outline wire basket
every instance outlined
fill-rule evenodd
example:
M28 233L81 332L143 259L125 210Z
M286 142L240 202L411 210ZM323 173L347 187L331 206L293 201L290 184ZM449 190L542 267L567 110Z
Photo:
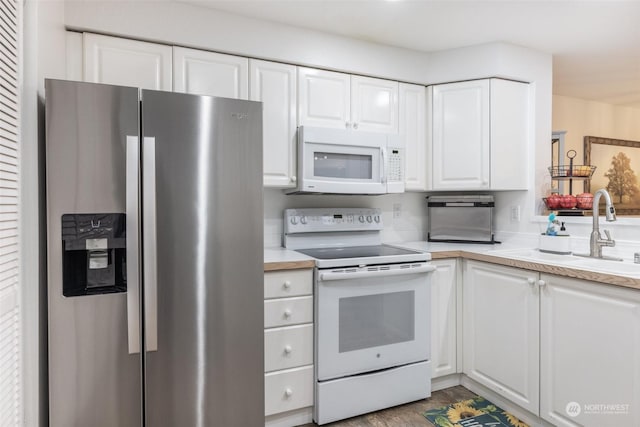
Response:
M596 169L596 166L586 165L559 165L557 166L552 166L548 168L551 175L552 179L575 178L591 178L593 174Z

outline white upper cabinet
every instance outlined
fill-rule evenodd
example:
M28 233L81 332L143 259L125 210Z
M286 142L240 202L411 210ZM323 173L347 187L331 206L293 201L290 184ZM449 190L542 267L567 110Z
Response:
M336 72L309 68L298 67L298 125L339 128L349 128L351 119L351 99L350 88L351 82L350 75Z
M174 91L194 94L215 96L239 99L248 99L248 58L180 47L173 47Z
M433 190L489 189L489 140L490 136L489 119L489 79L439 85L433 87Z
M540 416L554 425L563 427L586 426L640 426L640 309L640 291L633 289L625 289L596 283L542 274L545 285L542 291L541 324L541 391ZM617 405L609 408L598 405Z
M298 67L298 125L360 130L372 132L398 133L398 82L359 76L352 76L348 74L310 68Z
M491 151L490 160L491 170L490 185L493 190L528 190L529 176L529 165L534 163L534 159L529 157L530 138L529 85L524 83L498 79L491 79L491 110L490 114L491 126Z
M84 49L83 62L83 80L89 82L138 87L146 89L163 90L172 91L172 50L170 46L94 34L84 33L83 38Z
M463 372L471 378L535 414L539 412L539 304L538 273L519 269L472 261L465 261L463 292Z
M359 76L351 76L351 114L352 128L365 131L391 133L398 133L398 91L399 85L397 81L393 81Z
M464 82L436 85L432 87L432 190L524 190L528 189L529 139L529 84L497 79L485 79Z
M263 102L263 140L264 186L282 188L295 187L296 181L296 99L296 67L292 65L252 59L249 61L250 75L250 100Z
M430 169L428 164L426 130L426 90L424 86L399 83L399 133L405 143L405 191L429 191L428 177L427 173Z

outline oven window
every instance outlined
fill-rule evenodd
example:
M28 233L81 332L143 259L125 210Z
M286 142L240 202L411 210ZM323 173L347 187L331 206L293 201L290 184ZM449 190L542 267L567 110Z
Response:
M339 301L339 349L340 353L414 340L415 319L414 315L415 291L398 292L342 298Z
M344 153L314 152L314 176L319 177L353 179L364 179L371 180L373 171L373 159L371 155L360 155Z

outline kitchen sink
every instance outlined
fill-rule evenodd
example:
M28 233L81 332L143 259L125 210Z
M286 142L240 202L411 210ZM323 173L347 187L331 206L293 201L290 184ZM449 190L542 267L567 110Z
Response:
M488 255L499 256L535 262L551 262L560 264L569 263L573 263L585 260L586 259L570 255L558 254L538 251L538 249L514 249L510 250L496 250L487 252Z
M573 255L565 255L542 252L537 249L513 249L511 250L500 250L488 251L486 255L498 256L533 262L545 263L602 273L606 274L621 275L640 278L640 264L634 264L630 260L618 261L603 259L591 258Z
M591 258L583 258L571 264L571 267L577 268L581 268L598 272L612 274L616 274L628 276L640 277L640 264L636 264L629 261L616 261Z

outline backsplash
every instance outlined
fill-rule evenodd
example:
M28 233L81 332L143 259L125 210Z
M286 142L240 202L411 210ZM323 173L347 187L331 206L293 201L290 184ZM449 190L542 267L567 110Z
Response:
M283 210L291 208L347 207L381 208L384 227L381 238L386 242L392 242L424 240L427 224L426 193L413 193L391 194L377 196L327 195L287 195L278 189L264 189L264 247L281 247L283 224Z

